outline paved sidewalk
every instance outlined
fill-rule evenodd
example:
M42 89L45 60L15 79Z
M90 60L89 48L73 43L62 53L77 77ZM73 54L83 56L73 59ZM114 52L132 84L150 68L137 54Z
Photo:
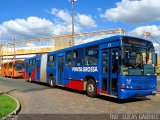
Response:
M90 98L88 97L84 94L80 92L76 92L71 90L67 90L60 88L51 89L51 88L47 86L34 83L30 83L26 82L22 79L11 79L9 78L5 80L0 80L0 90L1 88L6 89L8 89L10 95L14 97L21 103L22 107L20 114L107 114L112 113L116 114L121 113L129 113L127 114L136 113L160 113L160 95L144 97L139 98L135 98L127 100L124 102L122 102L118 99L113 98L104 96L99 96L96 98Z

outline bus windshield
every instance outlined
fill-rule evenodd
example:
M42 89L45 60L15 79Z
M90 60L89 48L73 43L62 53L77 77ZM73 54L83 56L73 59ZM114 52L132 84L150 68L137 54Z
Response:
M122 57L123 55L122 62L122 74L125 75L155 75L155 70L154 65L155 67L154 63L155 63L154 51L152 47L145 48L141 47L136 47L133 45L129 46L123 46L123 52L121 53L123 53Z
M15 65L15 70L16 70L20 71L24 69L24 63L22 62L16 62Z

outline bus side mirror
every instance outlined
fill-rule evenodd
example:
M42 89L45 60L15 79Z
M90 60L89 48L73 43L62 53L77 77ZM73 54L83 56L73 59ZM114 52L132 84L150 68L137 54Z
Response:
M155 60L156 64L155 62L156 67L158 64L158 54L156 52L155 56L156 62Z

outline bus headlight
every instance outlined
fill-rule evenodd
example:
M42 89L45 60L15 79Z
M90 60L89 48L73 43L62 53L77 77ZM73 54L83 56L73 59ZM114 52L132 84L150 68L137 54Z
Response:
M125 85L121 85L120 87L121 89L125 89L127 87Z

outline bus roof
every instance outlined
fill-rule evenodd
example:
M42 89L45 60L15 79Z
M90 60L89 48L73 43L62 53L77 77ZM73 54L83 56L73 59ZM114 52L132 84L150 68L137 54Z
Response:
M67 51L75 49L79 49L82 48L96 45L101 44L108 42L110 42L119 41L121 46L122 42L122 38L124 37L128 37L131 38L140 39L140 40L152 43L153 42L144 39L130 36L118 35L114 36L113 36L101 39L97 40L82 44L74 46L67 48L62 49L60 50L49 52L48 55L59 53L63 51Z
M24 59L27 60L37 58L41 57L41 54L38 54L29 58Z
M23 62L23 60L10 60L12 61L3 62L0 64L12 63L17 62L15 61L19 61Z
M48 53L49 55L55 53L59 53L63 51L68 51L74 49L78 49L82 48L96 45L104 43L107 41L108 42L118 41L121 42L121 38L122 36L121 35L117 35L117 36L108 37L106 38L100 39L86 43L85 43L78 45L73 46L68 48L60 49L62 50L53 51Z
M130 36L118 35L109 37L101 39L100 39L86 43L78 45L73 46L68 48L66 48L59 50L49 52L48 55L55 54L71 50L76 49L80 49L86 47L92 46L105 43L108 42L120 41L119 42L121 46L122 42L122 38L124 37L128 37L131 38L140 39L140 40L152 43L153 42L144 39ZM30 58L26 58L25 60L27 60L41 57L41 54L39 54Z

